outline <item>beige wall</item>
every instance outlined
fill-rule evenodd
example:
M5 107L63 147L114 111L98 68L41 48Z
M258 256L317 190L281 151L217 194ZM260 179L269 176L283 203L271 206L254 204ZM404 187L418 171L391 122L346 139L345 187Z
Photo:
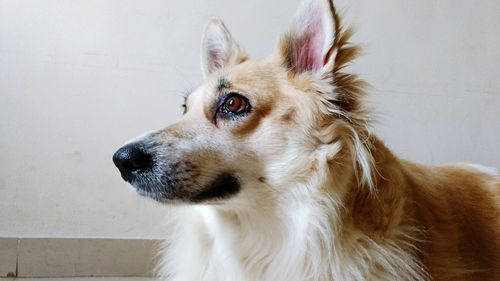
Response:
M218 0L176 1L70 0L66 1L0 0L0 236L29 237L161 237L161 219L168 213L159 206L128 191L111 162L111 155L124 141L144 131L168 124L180 116L182 91L196 86L200 78L198 55L202 27L209 16L220 15L243 46L254 56L261 57L270 52L279 34L290 20L299 1L281 0L228 1ZM497 148L500 143L500 29L500 2L496 0L471 1L459 0L432 1L396 0L337 1L340 7L345 7L349 22L354 22L359 30L354 40L365 44L365 56L359 59L354 68L373 85L372 105L378 112L377 130L393 149L405 157L427 163L469 161L500 167L500 153Z

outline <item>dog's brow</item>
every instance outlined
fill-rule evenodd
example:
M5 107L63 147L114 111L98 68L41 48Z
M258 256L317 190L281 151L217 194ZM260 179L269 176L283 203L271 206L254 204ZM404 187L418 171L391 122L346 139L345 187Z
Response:
M230 82L224 77L222 76L218 78L217 85L216 87L219 92L225 89L227 89L231 87L231 86Z

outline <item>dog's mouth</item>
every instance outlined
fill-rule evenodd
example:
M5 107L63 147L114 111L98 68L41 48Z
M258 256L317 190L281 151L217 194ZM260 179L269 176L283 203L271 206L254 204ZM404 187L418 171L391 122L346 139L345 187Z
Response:
M232 173L228 172L224 172L217 176L211 181L197 194L191 198L191 201L196 202L200 202L211 201L215 199L218 200L226 199L231 197L239 192L241 188L240 180Z
M161 180L154 182L156 177L148 175L142 175L129 183L136 189L137 193L143 196L151 198L159 202L166 203L176 203L180 202L191 203L197 203L220 202L230 198L238 193L241 188L240 180L232 172L224 172L219 174L202 185L197 183L196 179L180 181L178 180ZM159 177L165 178L170 176Z

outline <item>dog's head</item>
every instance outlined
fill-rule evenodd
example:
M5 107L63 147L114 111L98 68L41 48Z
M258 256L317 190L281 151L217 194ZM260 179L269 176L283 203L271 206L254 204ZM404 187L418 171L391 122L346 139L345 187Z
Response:
M220 20L212 18L206 27L202 47L202 68L205 79L201 86L186 97L184 116L177 122L165 128L148 134L120 148L112 158L124 178L141 194L163 202L180 202L213 204L250 203L273 197L300 183L311 186L325 178L325 173L340 181L348 174L357 174L360 181L369 183L369 161L363 141L366 122L360 103L362 82L354 75L341 72L347 63L357 55L358 49L348 43L350 31L341 29L339 18L331 1L307 0L302 4L288 32L283 35L274 53L263 60L252 60L243 52Z

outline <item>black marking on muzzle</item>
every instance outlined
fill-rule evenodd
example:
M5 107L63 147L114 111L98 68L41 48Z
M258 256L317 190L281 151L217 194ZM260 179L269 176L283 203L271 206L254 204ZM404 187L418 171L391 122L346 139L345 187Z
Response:
M211 182L198 194L191 198L191 201L196 202L202 202L215 199L224 199L232 196L240 191L241 187L240 181L232 174L227 172L219 175Z

